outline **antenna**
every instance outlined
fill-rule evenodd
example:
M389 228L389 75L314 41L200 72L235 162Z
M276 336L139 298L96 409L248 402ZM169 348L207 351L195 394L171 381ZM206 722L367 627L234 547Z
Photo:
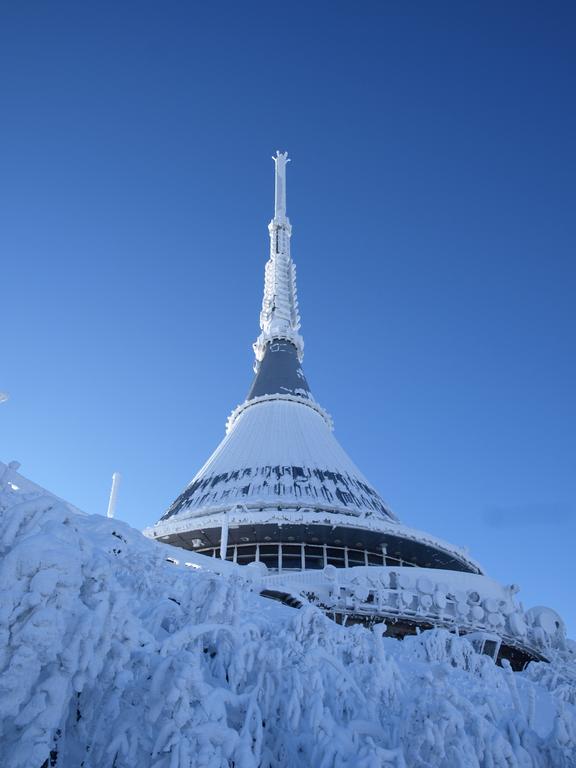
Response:
M227 559L228 534L229 532L228 515L226 510L223 515L223 521L221 529L220 557L223 561Z
M120 484L121 476L119 472L114 472L112 476L112 483L109 500L107 512L107 518L114 518L115 514L115 510L117 498L118 489Z

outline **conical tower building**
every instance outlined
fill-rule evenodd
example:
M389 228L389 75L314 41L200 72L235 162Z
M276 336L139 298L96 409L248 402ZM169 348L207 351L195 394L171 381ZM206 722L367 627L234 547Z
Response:
M558 615L543 608L535 619L524 613L514 597L517 587L503 587L486 577L465 551L400 523L370 481L365 477L334 437L332 419L313 396L302 367L304 344L300 331L295 268L290 251L291 225L286 213L286 181L287 153L275 153L275 211L269 226L270 256L266 266L259 335L255 343L255 377L245 400L229 417L224 438L201 469L147 535L162 542L243 565L257 563L262 593L296 607L307 600L316 603L337 621L347 623L386 621L389 634L398 636L435 626L447 626L469 634L480 650L510 659L515 666L522 666L527 660L546 657L545 645L561 643L563 628Z

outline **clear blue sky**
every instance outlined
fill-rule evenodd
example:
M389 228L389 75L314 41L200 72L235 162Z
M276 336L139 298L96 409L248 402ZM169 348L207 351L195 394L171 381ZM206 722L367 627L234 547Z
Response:
M88 511L105 513L112 471L123 473L117 514L138 528L154 523L222 438L227 414L242 400L249 386L273 203L273 150L289 149L288 199L306 345L305 370L317 399L334 415L337 437L404 522L468 547L492 576L518 584L526 607L544 603L561 610L576 636L574 594L576 526L576 273L575 190L576 166L576 6L569 2L155 3L3 2L0 14L0 211L2 358L0 385L11 397L0 409L0 458L21 460L23 473Z

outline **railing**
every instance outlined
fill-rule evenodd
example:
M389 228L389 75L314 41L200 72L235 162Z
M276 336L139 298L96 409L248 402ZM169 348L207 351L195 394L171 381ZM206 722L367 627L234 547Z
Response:
M381 619L403 620L417 624L457 628L465 633L481 631L498 634L506 644L523 649L537 658L548 657L552 649L562 647L565 641L564 628L558 616L550 609L538 609L538 615L532 615L534 608L526 614L514 596L517 590L514 586L505 587L484 576L461 572L421 568L361 567L344 570L329 567L321 571L311 571L287 574L261 574L260 581L263 587L302 596L327 611L347 616Z
M329 565L339 568L349 568L363 566L389 566L412 567L414 564L389 555L384 552L340 546L317 545L290 542L231 545L227 547L226 560L243 565L253 562L263 562L271 573L296 572L307 570L319 571ZM216 547L196 550L202 554L214 557L220 557L220 549Z

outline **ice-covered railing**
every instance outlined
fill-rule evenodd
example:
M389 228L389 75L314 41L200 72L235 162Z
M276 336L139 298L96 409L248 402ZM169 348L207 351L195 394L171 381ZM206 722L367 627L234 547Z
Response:
M563 621L553 609L541 607L531 609L525 612L522 605L515 597L519 587L514 585L504 586L485 576L462 572L423 568L378 566L338 569L328 564L323 570L275 574L268 574L264 568L260 568L261 588L288 592L294 595L304 595L325 609L345 615L385 617L395 620L400 618L417 623L430 623L435 626L459 629L464 632L484 631L498 634L507 644L531 651L537 657L550 658L556 651L571 654L576 651L576 644L567 639Z

